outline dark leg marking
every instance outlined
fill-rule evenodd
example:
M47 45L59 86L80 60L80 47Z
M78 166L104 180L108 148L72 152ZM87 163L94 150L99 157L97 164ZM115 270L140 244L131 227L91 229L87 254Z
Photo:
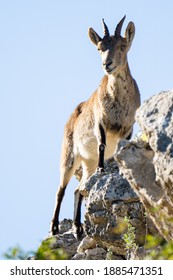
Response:
M75 192L74 203L74 224L76 228L76 232L78 240L80 238L83 232L83 228L81 224L81 208L83 197L79 191L78 188Z
M55 235L59 233L59 214L62 200L64 196L66 187L65 185L63 188L60 187L57 194L57 202L54 214L52 221L51 229L52 235Z
M99 129L101 137L101 144L99 146L99 154L98 167L98 171L104 172L102 171L104 171L104 154L106 143L106 138L104 130L101 124L99 124Z

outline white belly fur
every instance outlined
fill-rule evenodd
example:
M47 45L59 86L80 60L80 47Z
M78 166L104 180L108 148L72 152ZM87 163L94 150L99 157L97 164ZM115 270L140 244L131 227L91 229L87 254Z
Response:
M95 136L94 138L87 139L83 138L78 144L77 151L78 149L78 152L82 158L95 160L98 161L98 142ZM107 159L113 156L116 149L116 146L119 139L118 135L112 134L107 134L106 139L105 155L105 159ZM76 150L75 152L77 152Z
M81 140L78 144L78 151L80 155L83 158L88 160L89 159L96 159L97 161L98 155L98 143L96 138L94 137L89 139L81 139Z

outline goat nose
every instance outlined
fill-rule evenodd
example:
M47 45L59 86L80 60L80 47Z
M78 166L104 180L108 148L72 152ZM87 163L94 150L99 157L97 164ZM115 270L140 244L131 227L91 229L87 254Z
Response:
M107 70L109 67L112 63L112 61L107 61L103 63L104 66Z

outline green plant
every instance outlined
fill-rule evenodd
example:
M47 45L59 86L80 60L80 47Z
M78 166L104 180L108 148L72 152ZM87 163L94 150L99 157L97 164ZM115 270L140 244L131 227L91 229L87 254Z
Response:
M132 226L130 222L130 218L126 216L124 219L124 224L125 222L127 229L125 234L124 232L123 239L125 242L126 247L127 251L131 251L136 252L137 248L138 250L138 244L137 246L136 242L135 227Z
M68 259L68 257L64 250L60 248L54 248L55 240L55 238L50 238L42 242L38 249L34 252L35 251L25 252L20 246L12 247L14 248L9 248L3 255L4 258L10 260L24 260L28 259L28 257L32 256L33 259L40 260L63 260Z
M16 247L11 247L7 250L8 251L4 253L3 256L5 259L14 260L25 260L27 259L29 255L33 255L35 253L33 252L26 252L22 249L21 248L20 246L14 246Z
M68 259L68 257L64 250L60 248L56 249L55 247L54 249L55 239L54 237L47 240L43 241L38 249L35 253L35 259L40 260L63 260Z
M149 234L146 237L145 249L150 250L150 251L146 257L146 259L161 260L173 260L173 241L167 242L162 238L157 236L153 236Z
M112 260L113 258L113 250L110 246L107 251L106 258L106 260Z

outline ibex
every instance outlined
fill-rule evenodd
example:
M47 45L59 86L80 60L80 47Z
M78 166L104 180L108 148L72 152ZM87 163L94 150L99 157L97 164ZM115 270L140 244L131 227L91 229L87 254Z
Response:
M128 23L125 33L125 37L121 37L121 31L125 16L121 20L117 25L113 37L110 33L103 19L104 36L102 39L91 27L89 30L89 37L96 46L101 55L103 68L106 74L101 81L100 85L87 101L80 103L76 108L65 125L65 129L62 148L60 172L60 185L57 194L55 210L51 226L51 233L54 235L58 233L59 217L60 207L67 185L74 174L76 169L81 165L83 175L79 185L75 192L74 215L74 223L77 235L79 238L83 231L80 219L81 217L81 205L83 196L80 192L80 187L97 169L97 172L103 172L104 168L104 159L108 159L113 156L119 139L124 138L129 139L132 133L135 111L140 105L140 96L137 84L131 75L127 59L127 53L131 46L135 33L135 27L133 22Z

